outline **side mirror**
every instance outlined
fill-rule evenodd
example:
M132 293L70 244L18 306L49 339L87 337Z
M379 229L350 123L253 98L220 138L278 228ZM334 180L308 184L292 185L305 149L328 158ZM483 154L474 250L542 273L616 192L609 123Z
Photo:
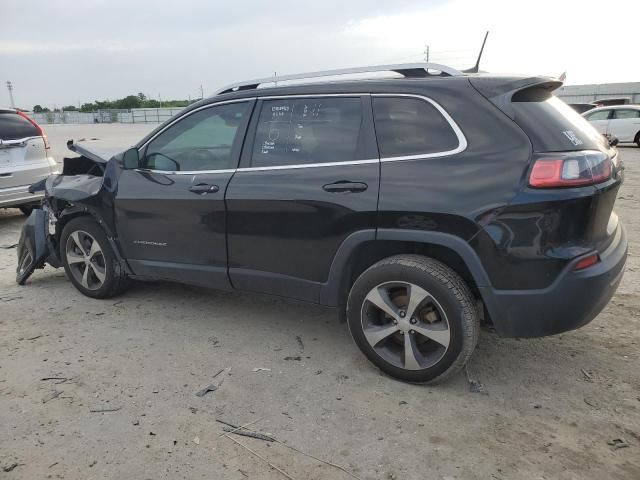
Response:
M124 169L134 169L139 167L139 154L137 148L131 148L124 152L122 163Z

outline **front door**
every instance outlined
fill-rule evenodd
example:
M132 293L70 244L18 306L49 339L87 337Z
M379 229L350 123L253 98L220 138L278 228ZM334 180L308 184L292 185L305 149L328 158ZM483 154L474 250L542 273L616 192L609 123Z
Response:
M260 100L250 127L240 167L230 183L227 191L229 266L229 275L234 288L257 291L317 302L322 284L326 282L334 255L344 240L355 231L367 231L374 240L379 182L379 161L373 131L369 96L347 95L348 96L274 97Z
M115 205L117 232L122 249L134 273L138 275L166 279L224 289L229 286L227 273L226 228L224 196L227 185L237 166L243 138L254 101L237 101L201 108L187 113L156 136L140 149L139 169L123 171L119 179Z

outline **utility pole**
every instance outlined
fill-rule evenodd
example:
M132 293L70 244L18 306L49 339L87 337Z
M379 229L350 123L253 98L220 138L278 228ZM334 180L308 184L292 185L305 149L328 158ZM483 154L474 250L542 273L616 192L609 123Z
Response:
M9 92L11 108L15 108L15 104L13 94L13 86L11 81L6 81L7 88Z
M162 108L162 102L160 92L158 95L159 102L159 106L160 104L159 108Z
M423 52L425 56L424 55L425 62L427 62L428 64L430 57L430 46L428 45L426 45L425 48L424 52Z

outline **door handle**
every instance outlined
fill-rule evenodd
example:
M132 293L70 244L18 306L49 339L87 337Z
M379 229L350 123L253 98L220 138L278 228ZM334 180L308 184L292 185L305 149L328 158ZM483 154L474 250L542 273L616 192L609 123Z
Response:
M219 189L218 185L214 185L203 183L198 183L200 184L192 185L189 189L189 191L196 193L201 195L209 193L215 193L219 191Z
M323 188L326 191L332 193L350 193L348 192L354 193L361 192L365 191L369 186L365 183L361 182L339 181L334 183L324 185Z

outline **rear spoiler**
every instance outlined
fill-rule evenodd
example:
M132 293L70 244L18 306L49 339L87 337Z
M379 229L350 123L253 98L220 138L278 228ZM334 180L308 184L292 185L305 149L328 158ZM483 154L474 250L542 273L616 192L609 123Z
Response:
M557 79L549 77L531 77L527 78L517 77L488 77L478 76L476 77L469 77L470 84L482 95L490 101L511 118L514 119L515 113L511 105L512 101L542 101L551 96L552 92L564 84Z

